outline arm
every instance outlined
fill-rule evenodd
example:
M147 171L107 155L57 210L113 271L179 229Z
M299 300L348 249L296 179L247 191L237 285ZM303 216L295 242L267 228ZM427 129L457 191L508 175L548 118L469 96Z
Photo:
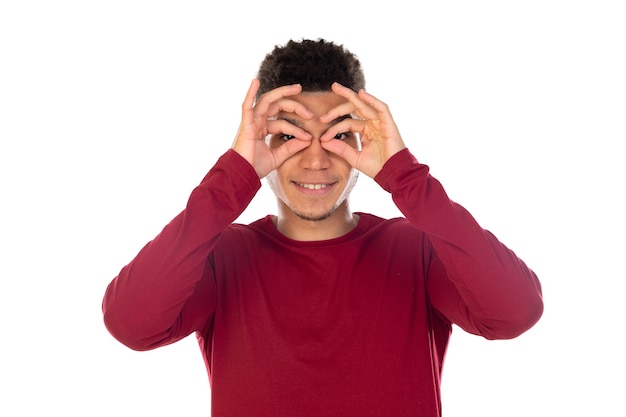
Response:
M234 151L228 151L218 161L198 186L192 192L185 209L168 224L157 237L148 243L108 286L103 301L104 322L111 334L124 344L136 350L145 350L172 343L205 326L213 313L215 292L214 282L209 279L202 280L208 255L216 243L221 233L245 208L260 187L260 182L252 167Z
M273 116L284 110L294 111L304 117L313 117L305 107L287 97L301 92L300 85L285 86L266 93L255 104L255 97L259 83L253 80L242 106L242 116L239 129L230 151L223 155L191 195L185 210L172 220L155 239L148 243L108 286L103 301L104 322L111 334L123 343L136 350L145 350L172 343L208 325L212 317L215 303L215 283L207 263L207 258L217 242L222 231L242 213L260 187L260 179L292 155L310 143L310 135L301 129L279 120L273 120ZM264 140L265 136L279 131L289 133L300 139L270 150Z
M495 236L480 227L473 217L461 206L450 200L439 182L429 175L428 167L421 164L405 149L390 159L375 179L386 190L390 192L395 203L410 222L429 236L436 253L428 280L429 297L433 307L451 322L456 324L468 332L481 335L489 339L503 339L516 337L531 327L541 317L543 306L540 283L534 273L509 249L497 240Z
M429 175L428 167L419 163L407 150L387 105L372 95L362 90L357 93L336 83L332 87L334 92L348 100L321 117L322 121L329 121L346 114L354 114L357 118L347 118L328 129L321 139L324 147L344 158L354 167L374 179L386 190L391 192L395 203L410 222L428 235L436 252L428 280L429 297L433 307L451 322L470 332L492 339L515 337L533 325L542 314L543 304L539 282L533 272L513 253L488 232L482 229L465 209L449 199L440 183ZM357 150L340 141L332 140L335 134L346 131L358 132L361 136L362 150Z

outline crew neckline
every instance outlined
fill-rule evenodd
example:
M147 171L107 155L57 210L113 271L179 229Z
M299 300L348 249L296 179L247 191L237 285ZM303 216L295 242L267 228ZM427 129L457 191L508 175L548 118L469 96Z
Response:
M259 228L274 238L292 246L309 247L324 247L336 245L355 239L365 233L370 227L373 217L372 215L360 212L354 212L360 217L355 227L345 234L331 239L310 241L301 241L290 238L281 233L276 227L273 221L274 215L268 215L256 222Z

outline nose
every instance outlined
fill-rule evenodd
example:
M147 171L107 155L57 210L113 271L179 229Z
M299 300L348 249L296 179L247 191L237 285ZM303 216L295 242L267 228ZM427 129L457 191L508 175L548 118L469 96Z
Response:
M330 162L330 157L329 152L322 147L319 137L313 138L313 139L308 147L301 151L300 165L306 169L317 170L328 169Z

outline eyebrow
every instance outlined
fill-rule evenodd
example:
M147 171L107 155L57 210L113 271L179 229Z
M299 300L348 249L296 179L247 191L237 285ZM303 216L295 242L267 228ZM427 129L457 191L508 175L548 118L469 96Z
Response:
M287 117L277 117L277 120L282 120L286 121L291 124L301 128L304 128L304 123L300 120L294 119ZM329 123L330 126L334 125L346 119L350 119L354 117L350 114L349 114L338 117Z

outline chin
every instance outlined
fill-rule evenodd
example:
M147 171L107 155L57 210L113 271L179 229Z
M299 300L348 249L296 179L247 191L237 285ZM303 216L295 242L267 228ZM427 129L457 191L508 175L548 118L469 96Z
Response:
M322 221L328 218L334 213L335 209L333 209L333 210L326 213L316 215L314 214L308 214L300 213L296 211L293 211L295 215L301 219L309 221Z

